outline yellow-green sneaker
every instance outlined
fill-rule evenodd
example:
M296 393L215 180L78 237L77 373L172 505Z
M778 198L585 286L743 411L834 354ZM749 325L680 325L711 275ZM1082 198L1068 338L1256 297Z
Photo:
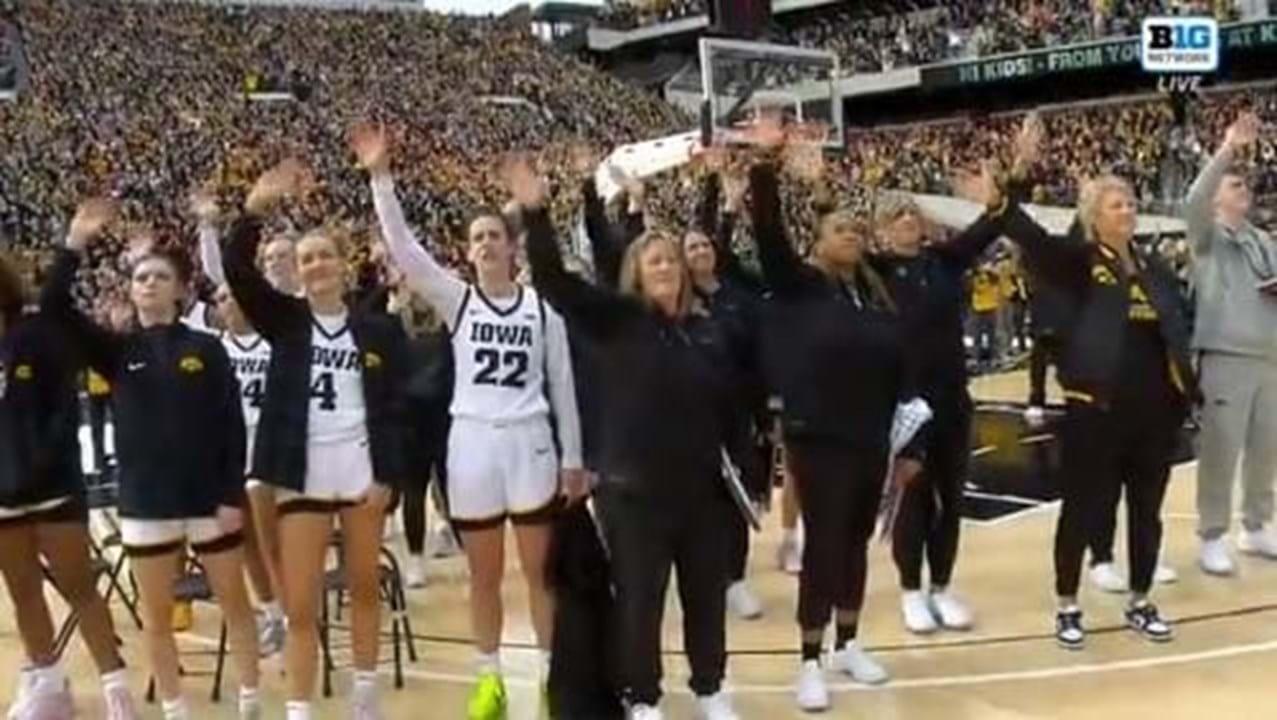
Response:
M468 707L468 720L502 720L506 717L507 703L506 691L501 675L495 672L487 671L480 675L472 691Z

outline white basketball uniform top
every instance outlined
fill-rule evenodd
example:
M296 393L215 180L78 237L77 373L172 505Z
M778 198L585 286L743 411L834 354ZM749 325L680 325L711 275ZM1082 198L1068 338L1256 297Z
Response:
M310 386L310 405L308 415L308 444L338 444L357 443L367 440L366 408L362 379L363 360L347 323L348 313L335 316L313 316Z
M181 317L181 322L191 329L210 334L218 335L219 331L213 328L209 320L213 311L209 304L201 300L197 300Z
M271 359L271 346L264 338L256 333L240 336L227 332L222 334L222 341L232 369L240 386L242 410L246 431L248 467L251 467L255 437L265 396L266 378Z
M547 308L539 300L534 290L519 286L515 297L495 301L486 297L476 286L471 286L453 323L452 340L457 378L450 413L455 417L505 423L549 414L549 406L545 392L545 329Z
M427 300L448 324L451 330L456 372L451 410L452 417L494 423L511 422L545 416L553 409L562 469L582 468L580 424L566 324L533 290L520 286L514 298L486 299L476 286L469 285L437 263L410 230L390 179L378 174L371 181L374 204L389 253L404 276L409 288Z

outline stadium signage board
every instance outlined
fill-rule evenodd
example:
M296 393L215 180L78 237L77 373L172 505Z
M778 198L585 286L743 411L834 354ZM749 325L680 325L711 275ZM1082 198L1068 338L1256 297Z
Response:
M1142 40L1139 36L1014 54L1006 54L975 61L954 62L923 67L920 72L922 86L932 88L988 84L1045 77L1053 75L1142 64ZM1265 47L1277 47L1277 19L1256 22L1236 23L1220 27L1216 51L1217 58L1230 49L1251 49ZM1200 72L1195 70L1179 69L1174 72Z

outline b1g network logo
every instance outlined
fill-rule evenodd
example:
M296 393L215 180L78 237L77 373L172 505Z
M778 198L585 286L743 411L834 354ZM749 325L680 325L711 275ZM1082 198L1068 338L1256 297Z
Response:
M1218 70L1220 50L1220 36L1218 24L1213 18L1201 17L1154 17L1145 19L1142 24L1141 47L1141 60L1144 71L1160 73L1210 73Z

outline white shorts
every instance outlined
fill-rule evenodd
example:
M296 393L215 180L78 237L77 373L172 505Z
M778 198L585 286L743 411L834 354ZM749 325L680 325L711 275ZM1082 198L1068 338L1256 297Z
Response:
M552 508L558 493L558 460L549 422L544 416L508 423L492 423L462 418L454 418L449 435L447 463L447 491L451 518L463 526L497 524L509 516L518 521L521 516L538 516Z
M0 506L0 521L17 520L31 516L43 514L55 509L71 501L71 497L61 497L34 504L22 506Z
M307 443L307 468L304 493L282 489L277 492L277 501L281 503L301 497L312 500L335 502L357 501L365 497L373 484L373 470L369 440L365 437L354 441L331 443Z
M123 545L130 554L137 555L163 554L179 548L184 543L188 543L197 553L216 552L238 546L241 540L239 532L225 533L214 516L178 519L149 519L121 518L121 537Z

